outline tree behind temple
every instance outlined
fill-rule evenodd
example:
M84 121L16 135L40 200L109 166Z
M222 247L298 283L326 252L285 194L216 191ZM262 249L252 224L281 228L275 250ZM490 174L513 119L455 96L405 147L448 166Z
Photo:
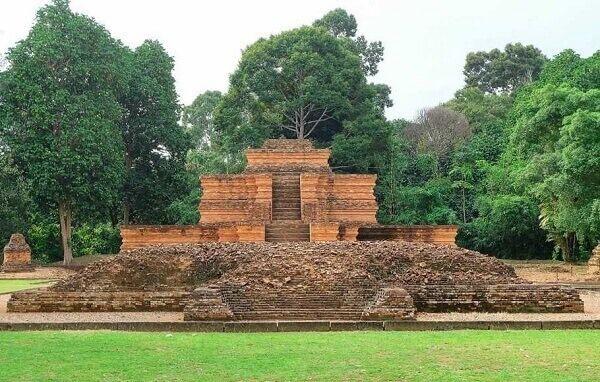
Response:
M138 223L169 223L164 211L174 200L187 193L188 183L185 178L185 154L190 145L183 127L178 124L180 108L172 74L174 62L158 41L146 41L128 55L129 61L129 89L120 100L125 111L121 126L125 150L126 178L124 189L124 213L123 220L125 224L132 221Z

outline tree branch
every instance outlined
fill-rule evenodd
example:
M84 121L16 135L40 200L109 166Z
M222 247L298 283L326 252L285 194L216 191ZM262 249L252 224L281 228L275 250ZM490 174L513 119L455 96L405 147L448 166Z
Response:
M310 130L305 134L303 138L307 138L314 130L318 125L320 122L333 118L332 116L327 116L327 118L324 118L328 110L327 106L326 108L323 109L323 111L318 119L313 121L308 122L307 124L312 123L314 123Z

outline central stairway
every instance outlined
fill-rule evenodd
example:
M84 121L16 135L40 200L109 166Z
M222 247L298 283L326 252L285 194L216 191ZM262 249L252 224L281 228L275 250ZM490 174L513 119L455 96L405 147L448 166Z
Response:
M295 241L310 241L310 232L309 225L302 222L301 217L300 173L273 173L272 184L272 222L265 227L265 241L270 242Z
M316 285L314 281L303 280L304 287L292 286L285 286L273 288L265 288L249 289L243 286L238 287L230 286L220 289L224 300L231 309L236 319L241 320L360 320L364 309L376 294L377 287L368 284L361 287L353 285L339 285L323 287ZM299 280L292 280L293 284Z

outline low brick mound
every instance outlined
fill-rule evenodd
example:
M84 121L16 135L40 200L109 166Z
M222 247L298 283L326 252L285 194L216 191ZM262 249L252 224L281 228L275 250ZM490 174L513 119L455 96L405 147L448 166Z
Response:
M91 264L74 276L58 282L45 290L15 293L8 304L9 311L29 312L66 311L183 311L185 320L221 321L240 320L391 320L412 319L418 311L498 311L521 312L583 312L583 304L576 291L566 287L530 284L517 276L513 268L492 257L464 249L420 243L390 242L288 242L284 243L216 243L140 248Z

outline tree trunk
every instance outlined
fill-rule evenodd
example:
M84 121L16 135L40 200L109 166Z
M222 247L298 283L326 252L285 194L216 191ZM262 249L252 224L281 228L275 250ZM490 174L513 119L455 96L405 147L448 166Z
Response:
M130 218L130 206L128 202L126 200L123 204L123 224L125 224L125 225L129 224Z
M302 139L304 137L305 129L305 120L304 109L303 106L300 110L299 127L298 133L297 136L298 139Z
M71 243L72 243L72 213L70 208L64 200L59 203L59 217L60 223L62 244L63 250L63 263L66 265L70 264L73 258Z
M127 225L130 221L130 215L131 207L128 198L127 190L124 191L123 198L123 224ZM126 176L126 179L129 179L129 175L132 169L132 160L127 150L126 149L124 156ZM129 181L127 180L125 187L128 187Z
M571 263L575 261L575 252L577 244L577 240L575 232L569 232L562 236L561 237L558 244L561 249L564 261Z
M466 223L466 209L465 192L465 188L463 185L462 190L462 205L463 219L463 223Z

